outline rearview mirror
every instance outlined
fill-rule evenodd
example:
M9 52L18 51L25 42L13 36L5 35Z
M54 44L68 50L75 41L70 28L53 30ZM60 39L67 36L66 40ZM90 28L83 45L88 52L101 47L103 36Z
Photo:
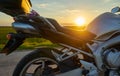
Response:
M120 7L114 7L111 11L111 13L115 13L120 12Z

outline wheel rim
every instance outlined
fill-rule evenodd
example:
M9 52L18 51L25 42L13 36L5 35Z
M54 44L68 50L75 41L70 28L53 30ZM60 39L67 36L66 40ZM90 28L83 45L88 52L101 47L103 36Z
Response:
M59 73L59 70L54 70L58 68L58 63L54 60L49 58L43 57L39 58L34 59L25 65L20 74L20 76L48 76L50 74L54 74L57 73L55 74ZM46 72L47 75L45 75ZM48 70L49 68L49 72Z

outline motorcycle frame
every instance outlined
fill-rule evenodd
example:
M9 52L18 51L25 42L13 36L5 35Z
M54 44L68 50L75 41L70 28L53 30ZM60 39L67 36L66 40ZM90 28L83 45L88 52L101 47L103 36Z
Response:
M70 58L79 54L84 54L92 58L93 58L93 55L90 53L88 53L84 51L73 47L62 43L60 43L58 44L64 47L64 48L59 51L65 51L63 50L68 49L64 52L62 53L64 54L60 54L62 55L55 53L57 52L52 51L53 55L55 56L58 61L63 61ZM70 55L71 50L74 50L74 53L71 53ZM68 54L69 54L68 56L64 56Z
M67 48L67 49L69 49L64 52L62 53L64 54L57 54L56 52L52 51L53 54L58 61L63 61L70 58L79 54L84 54L92 58L94 58L94 59L96 63L96 67L101 71L107 70L105 69L107 68L103 66L105 66L104 62L102 58L103 58L102 55L105 50L115 45L120 44L120 36L118 36L120 35L116 36L106 41L101 41L103 42L95 40L94 41L97 45L94 47L91 45L87 43L86 45L90 48L93 54L89 53L79 49L73 47L65 44L60 43L60 45L64 47L64 48L60 50L62 51ZM64 56L72 51L70 50L74 50L76 52L71 54L67 56Z

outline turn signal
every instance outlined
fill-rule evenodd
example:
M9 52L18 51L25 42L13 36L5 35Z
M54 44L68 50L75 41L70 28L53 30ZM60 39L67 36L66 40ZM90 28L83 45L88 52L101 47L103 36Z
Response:
M9 41L12 37L12 35L11 34L7 34L7 36L6 36Z

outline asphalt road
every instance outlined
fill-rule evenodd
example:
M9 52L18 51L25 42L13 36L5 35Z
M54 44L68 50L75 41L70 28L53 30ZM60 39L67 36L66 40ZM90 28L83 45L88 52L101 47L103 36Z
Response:
M25 56L27 54L31 52L32 51L26 51L22 52L15 52L9 55L1 54L0 55L0 76L12 76L13 71L15 67L21 58Z

